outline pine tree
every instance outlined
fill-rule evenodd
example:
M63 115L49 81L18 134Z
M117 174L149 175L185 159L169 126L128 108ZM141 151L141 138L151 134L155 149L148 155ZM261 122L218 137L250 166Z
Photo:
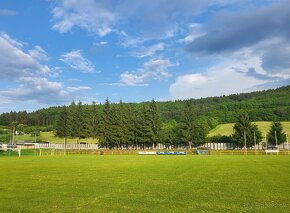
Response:
M200 145L205 143L206 133L206 129L201 122L197 121L197 117L193 107L191 105L189 101L187 101L184 108L182 115L180 127L180 133L181 141L189 146L189 149L192 149L193 146L196 147Z
M140 112L135 110L132 115L133 121L132 120L133 128L133 142L135 149L138 149L141 144L142 144L142 140L143 136L142 127L143 125L140 123L144 120L141 119L141 114Z
M88 120L89 136L93 138L94 139L96 139L99 133L98 126L99 128L99 119L98 107L96 103L96 102L93 101L91 107L89 109L89 117L87 118Z
M99 125L99 135L101 139L101 143L105 144L107 149L110 144L111 146L112 139L111 118L111 108L110 103L108 99L106 99L106 101L103 107L103 108Z
M12 110L9 114L9 122L11 129L12 137L12 141L10 141L13 145L15 141L15 133L19 122L18 121L18 114L16 112L12 112Z
M195 116L192 108L189 102L186 102L182 116L181 123L181 127L180 131L181 140L186 144L188 144L190 150L192 147L194 139L194 124Z
M148 118L150 123L151 129L153 134L151 139L153 146L153 148L156 148L157 143L161 142L160 141L160 136L161 124L160 115L158 110L157 105L154 99L153 99L150 104L148 111Z
M277 121L272 123L269 131L267 135L267 139L269 144L274 145L276 145L276 140L277 138L277 143L278 145L284 143L286 140L286 134L283 130L282 124L279 122Z
M207 130L206 126L202 125L204 124L198 121L194 121L193 128L193 145L196 146L194 147L199 146L205 143L205 141L207 134Z
M116 124L118 125L117 130L117 135L119 147L126 144L127 145L132 144L134 139L134 129L132 117L132 113L128 105L123 104L121 100L120 102L117 106L117 120Z
M177 145L178 137L179 139L178 131L179 131L177 122L174 120L169 120L171 121L164 122L162 125L160 136L161 140L161 143L167 146L167 147L173 145Z
M86 137L87 130L85 120L82 103L83 102L79 101L77 106L76 115L76 131L77 143L79 143L81 139Z
M237 118L237 120L233 128L234 132L233 137L234 139L240 147L244 147L246 143L247 148L248 147L252 147L255 143L257 144L261 142L262 138L262 134L260 130L258 129L257 125L251 123L251 122L247 113L242 113L244 114L240 114Z
M76 114L77 109L76 105L74 101L72 101L68 108L69 126L68 124L69 128L69 133L68 131L70 138L74 138L76 137L77 127L77 119Z
M64 138L64 142L66 146L67 143L67 137L68 137L70 132L69 121L69 115L67 109L68 108L64 105L57 121L56 130L56 136Z
M134 143L135 136L134 132L135 130L134 119L134 115L132 109L130 105L126 105L125 107L124 105L123 113L125 116L124 115L123 125L125 129L126 135L125 133L124 139L128 145L133 145Z
M117 104L111 104L111 107L109 116L109 120L110 132L109 131L110 139L110 145L113 147L117 146L117 148L120 148L122 144L122 135L123 135L121 127L122 126L122 122L120 116L119 108Z
M77 138L77 143L79 143L81 138L86 138L88 134L88 126L85 118L85 114L83 110L83 107L82 102L79 101L77 106L73 101L69 107L69 118L70 116L69 123L71 128L70 129L70 136L73 138Z
M154 134L152 130L151 122L150 118L149 109L144 105L143 105L140 111L136 114L135 131L137 143L143 146L144 149L146 145L147 146L151 146L153 142L153 138Z

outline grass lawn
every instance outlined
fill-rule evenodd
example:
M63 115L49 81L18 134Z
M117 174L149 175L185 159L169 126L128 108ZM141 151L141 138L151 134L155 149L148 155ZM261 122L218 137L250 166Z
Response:
M154 156L107 156L85 155L75 156L21 157L0 157L0 212L278 212L290 212L290 202L289 198L290 192L289 182L290 178L290 156Z
M230 123L226 124L222 124L217 126L217 127L210 131L209 136L220 135L231 135L233 132L233 123ZM265 132L266 134L269 130L271 125L271 122L266 122L260 121L262 122L252 122L256 124L257 124L259 129L261 130L263 138L265 136ZM281 122L283 127L284 131L288 132L290 135L290 123L289 121L287 122Z

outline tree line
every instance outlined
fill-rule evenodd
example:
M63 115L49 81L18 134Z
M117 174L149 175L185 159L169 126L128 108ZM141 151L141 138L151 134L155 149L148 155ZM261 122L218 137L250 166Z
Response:
M143 105L141 108L137 109L127 104L121 102L117 103L110 103L108 98L104 105L97 105L94 101L90 107L88 107L80 102L77 103L73 102L68 106L63 106L56 124L55 132L56 136L64 138L64 142L66 143L67 138L76 138L78 144L82 139L89 138L97 139L100 145L110 149L114 148L121 149L131 147L131 148L140 149L150 148L155 149L160 144L167 146L184 146L195 147L204 143L208 131L201 120L198 120L193 106L188 101L184 106L180 122L176 122L175 120L165 121L161 118L159 109L157 103L153 100L147 105Z
M197 99L181 100L160 102L156 102L162 120L167 121L174 120L179 123L182 118L182 113L185 103L188 102L193 106L198 117L208 123L207 128L211 129L217 125L223 123L230 123L235 122L237 114L248 113L252 120L259 121L271 121L275 120L280 121L285 121L290 120L290 86L275 89L249 93L244 93L218 97L213 97ZM20 112L11 111L0 115L0 125L8 126L13 121L29 126L55 126L62 109L61 105L44 109L40 109L33 112L20 111ZM124 103L124 105L129 105L134 111L139 110L143 107L147 107L151 102L143 102L141 103ZM86 108L90 108L95 106L90 105L86 105Z
M40 131L54 131L55 136L63 138L65 144L68 138L75 138L78 144L88 138L93 138L101 146L108 149L125 149L130 148L139 149L158 148L159 144L163 144L162 148L166 147L177 148L187 148L191 149L202 145L207 142L216 143L233 143L240 148L245 147L252 147L262 141L262 134L257 125L253 124L250 120L248 113L244 112L236 115L236 121L233 127L233 135L229 136L220 136L206 137L210 129L209 126L211 122L202 117L198 116L196 108L190 101L184 102L181 114L181 118L178 122L174 119L166 120L162 117L157 103L153 99L148 105L143 105L139 108L135 108L129 104L125 104L121 101L118 103L110 103L108 98L104 104L97 104L94 102L90 105L83 104L79 101L78 103L73 102L68 106L63 106L58 116L55 126L28 126L21 124L14 120L11 120L10 127L12 132L16 131L38 135ZM269 145L277 145L286 142L286 135L279 121L274 121L267 135L267 140ZM0 136L1 141L9 141L9 136L0 129Z
M182 115L179 123L174 120L166 121L162 120L157 104L153 99L149 105L137 110L121 102L117 104L112 102L111 104L107 98L105 105L100 106L93 102L92 107L88 108L80 102L77 103L73 102L68 106L62 106L62 112L58 119L55 132L56 136L64 138L66 144L67 138L76 138L78 144L82 139L89 138L98 139L97 143L108 149L125 149L130 148L139 149L158 148L158 144L162 144L166 147L171 147L175 148L180 147L191 149L202 145L208 142L227 142L234 143L240 148L244 147L248 148L258 144L262 141L262 134L257 125L251 122L248 113L244 113L236 115L236 121L233 130L233 135L206 139L208 131L206 122L198 117L194 106L189 102L185 102L182 111ZM272 123L272 124L267 136L268 145L277 145L286 142L286 135L279 120Z
M0 115L0 125L7 126L4 128L10 128L13 133L16 130L29 134L37 135L41 131L50 131L54 130L56 135L65 138L76 138L79 143L84 139L89 138L97 139L100 144L108 148L127 147L155 147L160 143L166 146L182 146L195 147L200 145L205 142L230 142L242 145L246 138L247 147L254 143L254 139L258 143L260 139L259 131L255 125L246 125L251 123L248 118L257 121L261 120L270 121L290 120L290 86L272 90L218 97L160 102L155 101L138 103L112 103L108 100L103 104L87 104L73 102L68 106L64 106L50 107L46 109L42 109L29 113L25 111L4 113ZM221 123L235 122L242 119L239 116L244 118L244 123L235 125L235 135L229 136L217 136L205 139L207 133ZM0 132L0 137L10 138Z

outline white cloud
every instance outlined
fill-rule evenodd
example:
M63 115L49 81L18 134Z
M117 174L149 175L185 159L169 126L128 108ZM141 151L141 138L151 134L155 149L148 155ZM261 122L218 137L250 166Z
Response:
M36 60L41 60L46 61L50 58L47 55L46 51L44 50L39 46L35 46L34 49L30 50L29 51L29 55L35 59Z
M135 86L133 85L138 85L143 83L146 77L144 76L146 75L140 74L142 75L134 74L131 73L127 71L123 73L120 76L120 82L124 84L124 85Z
M135 56L139 58L141 58L155 55L158 51L160 51L164 50L165 46L163 42L159 43L154 45L152 45L148 47L142 46L140 50L136 52L133 53L133 56Z
M37 49L34 49L34 51L29 51L27 54L23 49L23 43L15 40L11 38L5 33L0 33L0 65L1 69L0 76L1 79L16 79L20 77L29 76L34 76L52 74L52 70L47 66L40 63L39 58L35 55L41 56L40 51L41 47L37 46ZM44 52L42 52L42 57L44 57ZM38 51L38 54L35 52Z
M150 85L146 83L133 84L131 83L132 84L117 82L113 83L99 83L96 85L105 86L113 86L124 87L128 86L141 87L145 87Z
M221 59L224 64L228 64L232 69L255 77L267 79L275 79L279 78L284 79L290 78L290 62L286 59L290 57L290 43L280 38L276 37L270 39L262 41L257 44L250 47L244 48L234 52L229 53L219 54L217 57Z
M106 45L107 44L109 43L106 41L101 41L97 43L93 43L93 45L97 47Z
M44 50L40 46L36 46L27 52L24 51L24 47L28 45L20 41L13 39L4 33L0 33L0 65L1 69L0 74L0 81L2 82L9 81L9 86L11 87L6 88L2 86L0 89L0 104L19 103L19 102L34 101L43 104L64 103L64 101L70 100L79 95L81 91L87 90L90 88L85 86L71 87L66 88L62 83L49 80L48 78L58 76L61 72L61 68L57 67L50 68L40 62L49 58ZM12 84L18 85L11 89Z
M64 33L70 30L76 26L86 30L89 32L96 34L102 37L112 32L113 31L112 26L116 19L116 15L107 8L100 2L89 0L80 1L72 0L64 0L60 1L56 1L57 5L52 12L55 23L53 26L53 29L57 30L61 33Z
M202 30L202 25L198 23L191 23L190 25L189 23L188 29L189 27L189 32L187 33L188 35L183 38L178 40L179 43L183 43L187 44L192 42L197 38L205 34Z
M119 35L121 39L121 45L126 48L132 47L134 48L139 46L143 44L144 40L143 38L137 37L132 37L127 34L123 29L120 33L119 31Z
M134 72L128 72L130 71L123 72L120 76L120 83L129 86L144 85L144 81L145 82L150 79L160 80L165 79L171 77L171 75L168 70L171 66L176 66L176 64L173 64L170 60L166 59L150 59L149 61L145 62L141 68Z
M76 27L86 30L87 32L95 34L101 37L111 33L121 31L127 28L129 22L130 24L130 32L135 31L134 36L150 39L170 38L176 35L179 31L179 25L183 22L191 20L195 16L199 14L207 8L214 5L224 5L238 2L235 0L225 0L221 1L203 0L171 0L169 3L168 0L157 0L153 1L143 0L134 1L130 0L124 0L120 1L112 0L84 0L80 1L76 0L50 0L54 3L52 11L53 19L53 28L61 33L65 33Z
M170 86L169 91L172 99L176 99L199 98L203 97L227 95L237 93L253 91L259 88L259 85L274 85L273 82L277 85L277 80L282 81L290 77L290 75L287 76L285 73L275 73L267 72L263 67L263 61L261 57L265 52L259 49L262 45L263 47L267 44L259 44L260 47L256 46L251 48L244 48L230 54L225 54L217 56L221 62L211 67L206 72L193 73L177 77L176 81Z
M181 99L196 98L218 96L227 95L236 93L245 92L256 85L263 83L265 81L258 80L253 77L248 77L241 73L234 71L225 69L223 70L211 70L205 73L190 74L178 77L174 83L170 86L169 91L172 99Z
M0 97L4 99L0 103L7 103L23 101L35 101L42 104L62 104L72 100L80 95L82 91L90 90L91 88L87 86L68 87L64 87L63 83L50 81L46 78L40 77L21 77L19 80L19 85L17 88L8 90L0 91Z
M290 56L290 43L284 39L279 37L272 37L272 38L264 40L254 45L227 53L220 53L208 58L220 61L219 63L209 68L204 72L196 72L178 77L174 83L170 86L169 91L172 99L196 98L212 96L217 96L243 92L247 92L257 90L273 88L289 84L290 78L290 64L288 59Z
M69 94L67 92L63 90L63 86L61 83L57 82L52 82L45 78L35 77L22 77L19 79L20 83L18 88L6 91L2 91L0 92L0 96L4 96L8 100L11 102L14 101L25 101L36 100L40 103L54 103L63 102L67 99Z
M76 87L67 87L67 90L71 92L83 91L87 90L91 90L93 88L86 86L78 86Z
M95 67L92 62L85 58L84 57L81 50L74 50L72 51L61 55L61 56L60 60L64 62L74 69L78 70L84 73L96 72Z
M9 104L10 102L9 98L3 95L1 95L1 90L0 92L0 104L2 105L5 104ZM7 108L10 109L11 111L11 108ZM2 106L0 108L1 110Z

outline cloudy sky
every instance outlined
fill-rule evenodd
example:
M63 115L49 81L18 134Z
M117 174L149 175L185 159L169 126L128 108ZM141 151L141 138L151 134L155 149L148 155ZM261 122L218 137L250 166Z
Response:
M170 100L216 96L274 88L290 84L290 0L284 0L117 0L48 0L44 1L34 0L27 1L13 0L0 1L0 112L15 110L32 110L53 105L67 104L73 100L89 103L93 101L102 102L108 97L112 101L139 102L153 99L160 100Z

